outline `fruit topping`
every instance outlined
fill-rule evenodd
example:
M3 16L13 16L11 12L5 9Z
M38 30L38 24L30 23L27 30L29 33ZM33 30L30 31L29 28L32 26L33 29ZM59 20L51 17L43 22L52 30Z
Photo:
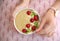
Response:
M34 24L38 29L38 22L36 21L35 20Z
M26 27L29 28L30 28L30 24L26 24Z
M22 29L22 32L25 33L28 31L26 29Z
M34 22L34 18L32 18L31 17L30 22Z
M31 11L27 11L27 15L30 15L31 13Z
M32 26L32 31L35 31L36 30L36 26Z
M35 15L34 18L35 21L39 20L38 19L38 15Z
M32 11L31 17L34 17L35 15L34 11L33 13Z

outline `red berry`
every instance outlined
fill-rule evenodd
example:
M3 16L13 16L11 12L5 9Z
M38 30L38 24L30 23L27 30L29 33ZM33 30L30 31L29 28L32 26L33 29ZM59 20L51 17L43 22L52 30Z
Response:
M32 18L31 17L30 22L34 22L34 19Z
M26 27L29 28L30 28L30 24L26 24Z
M38 15L35 15L34 18L35 21L39 20L38 19Z
M35 31L36 30L36 26L32 26L32 31Z
M28 31L26 29L22 29L22 32L25 33Z
M31 13L31 11L27 11L27 14L30 15Z

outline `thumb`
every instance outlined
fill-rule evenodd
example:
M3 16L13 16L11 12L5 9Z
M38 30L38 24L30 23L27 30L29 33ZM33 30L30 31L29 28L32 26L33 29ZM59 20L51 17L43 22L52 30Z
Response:
M43 18L40 23L40 27L36 30L37 33L41 31L45 24L46 20L47 19Z

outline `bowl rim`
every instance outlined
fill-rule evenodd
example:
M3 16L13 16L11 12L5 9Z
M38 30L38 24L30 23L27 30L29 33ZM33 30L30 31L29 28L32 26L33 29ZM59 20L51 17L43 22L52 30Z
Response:
M34 9L32 8L25 8L17 10L17 13L15 10L13 14L16 14L12 16L15 18L13 20L15 29L20 33L24 35L28 35L32 34L36 32L36 30L33 32L29 32L31 33L26 34L20 31L19 30L16 25L15 23L15 19L16 17L19 13L20 12L23 10L28 9L30 9L34 11L39 17L39 22L41 20L40 17L39 13Z

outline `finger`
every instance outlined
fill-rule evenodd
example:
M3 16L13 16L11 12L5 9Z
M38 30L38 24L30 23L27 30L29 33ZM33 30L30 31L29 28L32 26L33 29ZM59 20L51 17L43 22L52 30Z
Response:
M53 22L52 21L51 26L47 34L50 38L51 35L52 37L55 32L55 23Z
M49 37L53 36L54 33L50 33L52 34L47 35L49 34L43 35Z
M45 30L46 34L50 33L50 32L54 31L55 27L53 23L50 23L50 24L46 26Z
M52 31L48 33L49 38L51 36L53 36L54 32L55 31Z
M37 32L41 31L44 25L45 25L46 19L44 17L41 21L40 26L36 31Z
M40 31L40 35L47 36L49 37L53 35L54 32L53 29L48 31L44 30L41 32Z
M38 31L38 34L43 35L45 35L47 31L46 30L48 26L46 23L43 28L39 33Z
M54 27L50 29L53 29L49 31L51 32L48 32L48 36L52 36L54 34L55 30L55 28Z
M43 35L47 34L52 31L54 31L55 28L53 23L51 21L49 24L45 24L44 29L43 29L39 32L40 36L42 33Z
M46 30L48 26L49 25L45 25L44 28L45 29L43 29L38 33L42 34L46 34L47 31Z
M44 35L45 33L46 32L42 29L41 31L36 34Z
M38 32L37 34L43 36L45 36L45 33L43 31L42 33Z
M44 29L43 29L37 34L43 36L48 36L49 37L53 35L54 33L54 27L52 28L51 26L48 30L48 31ZM44 26L47 27L49 26Z

